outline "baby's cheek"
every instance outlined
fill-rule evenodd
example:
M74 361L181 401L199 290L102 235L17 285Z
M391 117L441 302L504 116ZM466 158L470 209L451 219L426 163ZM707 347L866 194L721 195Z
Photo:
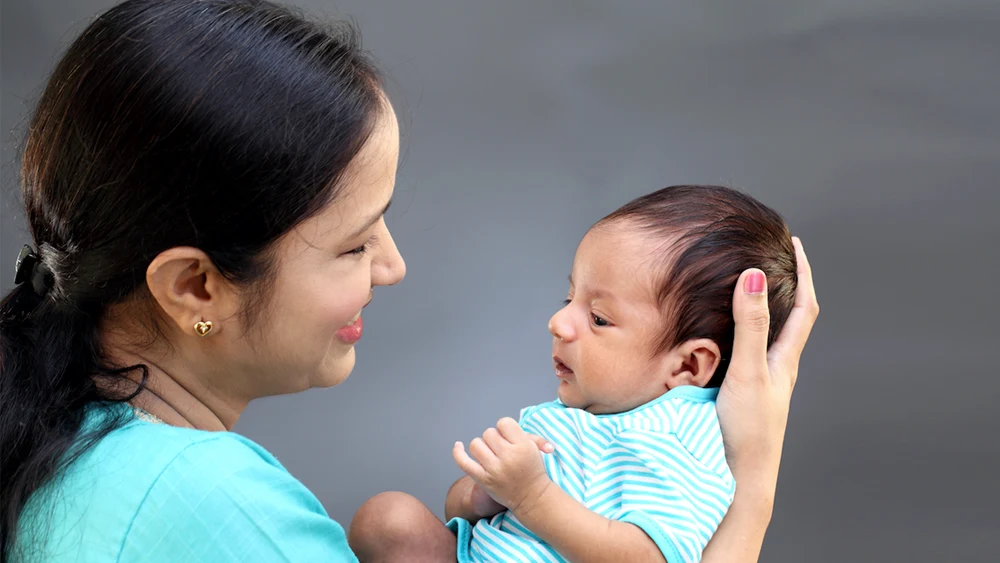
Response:
M630 370L625 366L621 366L616 369L611 369L603 381L602 390L603 398L611 403L618 405L629 405L639 390L643 388L647 376L637 377L635 373Z

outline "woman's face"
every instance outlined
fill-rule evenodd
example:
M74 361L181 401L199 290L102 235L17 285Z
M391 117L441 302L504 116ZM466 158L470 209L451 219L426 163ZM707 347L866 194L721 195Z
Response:
M399 148L399 133L395 114L387 103L387 109L378 120L372 136L346 170L341 195L318 215L304 222L280 240L277 249L277 275L268 302L255 326L250 329L234 355L238 372L249 376L255 397L295 392L314 387L329 387L344 382L355 365L354 345L362 335L361 311L371 300L373 287L397 284L405 275L405 264L390 234L383 217L393 193Z

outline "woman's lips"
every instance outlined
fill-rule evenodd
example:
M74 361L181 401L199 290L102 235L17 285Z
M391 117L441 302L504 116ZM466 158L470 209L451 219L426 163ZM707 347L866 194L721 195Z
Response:
M347 344L352 345L359 341L362 336L363 330L363 320L359 311L357 318L338 330L335 335L339 340ZM362 309L366 307L371 303L374 291L370 290L369 297Z
M337 338L344 343L353 345L361 339L363 331L363 318L359 315L357 319L351 323L339 329L336 333Z

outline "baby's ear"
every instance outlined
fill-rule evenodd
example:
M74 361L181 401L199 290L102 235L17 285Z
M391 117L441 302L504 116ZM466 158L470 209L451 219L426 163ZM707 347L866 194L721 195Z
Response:
M705 338L687 340L668 353L670 368L668 374L667 388L671 389L683 385L691 385L703 388L712 378L720 363L721 355L719 347L713 340Z

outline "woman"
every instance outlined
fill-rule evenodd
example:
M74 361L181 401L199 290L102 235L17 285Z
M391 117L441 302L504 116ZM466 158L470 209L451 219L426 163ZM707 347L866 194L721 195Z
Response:
M52 75L31 122L22 169L25 209L35 246L18 257L16 286L0 306L0 453L0 549L5 561L354 561L341 526L328 517L317 499L261 447L228 431L253 398L339 384L350 374L363 325L360 315L376 288L401 281L406 270L383 219L392 196L398 150L398 125L377 73L347 28L325 29L273 4L256 0L130 0L99 16L72 45ZM817 312L804 253L797 308L771 353L766 354L766 301L738 290L734 306L738 326L733 361L718 403L729 461L738 484L737 499L705 554L704 561L755 562L768 524L789 401L800 354Z

